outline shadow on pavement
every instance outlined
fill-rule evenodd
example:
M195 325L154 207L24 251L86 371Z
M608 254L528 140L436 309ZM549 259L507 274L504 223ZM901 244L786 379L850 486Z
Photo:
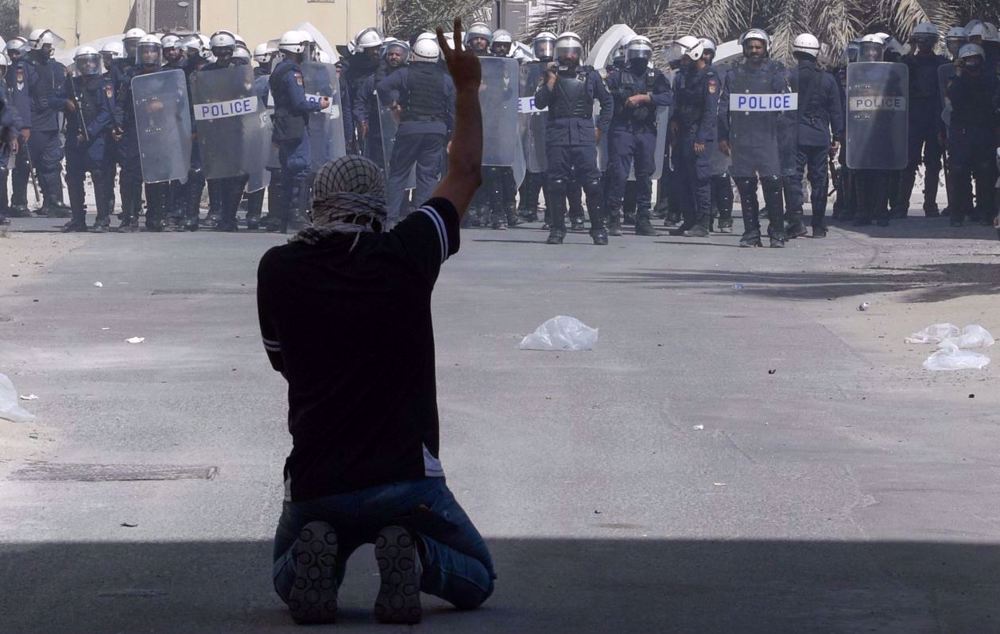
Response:
M856 273L832 272L777 272L646 270L619 273L596 280L603 283L628 283L642 285L652 289L703 289L707 292L722 294L741 293L769 298L810 300L902 291L909 292L908 301L930 303L966 296L995 294L1000 290L1000 274L996 263L967 262L922 265L914 268L872 267L861 269ZM744 285L741 289L734 289L734 284Z
M498 571L497 591L482 610L460 613L425 595L423 629L448 632L726 632L1000 632L999 581L1000 545L909 542L709 541L624 539L499 539L490 541ZM4 633L303 631L294 626L270 585L270 542L88 543L8 544L0 547L1 601ZM372 623L369 611L378 585L370 548L355 553L341 594L339 628L395 631Z
M997 240L997 232L995 228L967 220L962 227L950 227L948 217L928 218L912 215L904 219L892 219L888 227L880 227L876 225L853 226L850 221L841 221L831 220L829 224L845 232L863 234L873 238L894 239L936 239Z

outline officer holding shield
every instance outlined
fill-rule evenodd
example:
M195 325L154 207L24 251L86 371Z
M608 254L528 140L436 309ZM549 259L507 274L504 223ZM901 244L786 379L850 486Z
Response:
M20 129L18 138L19 150L16 155L14 167L11 174L10 217L30 217L30 212L27 206L27 188L31 167L29 163L27 145L32 126L31 111L32 100L29 87L34 81L30 78L34 72L33 68L24 57L28 49L26 39L18 37L7 42L6 49L11 61L6 72L6 80L10 102L17 111L20 121Z
M657 235L650 221L652 198L652 175L655 170L655 152L658 134L666 135L666 130L657 130L657 108L669 107L673 102L672 92L662 72L649 66L652 55L652 45L648 38L639 35L630 40L625 49L624 67L608 72L607 87L614 100L614 111L609 130L609 163L606 177L609 231L613 235L621 235L622 205L630 165L634 168L636 188L636 214L635 229L637 235Z
M32 125L28 146L43 198L43 204L37 213L54 217L67 217L70 213L69 207L64 204L61 177L62 160L64 155L61 141L59 116L66 96L62 94L66 72L65 66L53 59L55 45L63 41L48 29L36 34L28 59L33 71L29 77L29 91L32 97L31 116Z
M306 225L305 211L307 207L308 184L307 179L310 172L311 155L309 137L307 129L310 113L322 111L330 106L330 98L325 96L316 101L311 101L306 97L300 63L304 61L309 34L301 31L289 31L282 35L278 48L284 58L273 71L269 80L270 90L275 106L272 140L278 147L283 179L283 190L288 197L288 214L284 220L286 228L298 229Z
M549 109L546 137L548 173L547 201L551 201L551 228L547 244L561 244L566 234L566 195L568 182L574 177L583 183L591 225L590 233L595 245L608 245L608 239L605 218L601 204L602 195L601 174L597 166L597 142L609 126L614 106L613 100L599 74L592 67L580 65L583 47L580 39L574 32L562 33L556 43L556 62L549 67L545 81L535 93L536 107ZM595 126L593 111L595 99L601 103L600 119Z
M519 217L529 221L538 221L539 194L545 182L544 140L547 112L531 112L526 116L524 136L525 151L528 156L526 174L520 189L519 206ZM556 36L548 32L542 32L535 36L532 42L532 51L536 61L530 61L522 64L522 97L533 97L544 76L544 69L553 59Z

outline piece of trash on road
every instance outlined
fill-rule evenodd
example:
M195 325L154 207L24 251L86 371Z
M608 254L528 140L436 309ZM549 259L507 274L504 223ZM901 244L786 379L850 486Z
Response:
M733 289L736 290L744 290L744 285L740 283L736 283L734 284L733 285Z
M966 326L959 335L947 338L941 342L942 346L946 344L953 344L962 349L983 348L989 347L995 344L995 340L991 334L986 329L979 325L972 324Z
M35 421L35 416L20 406L18 402L18 394L11 380L5 375L0 372L0 418L8 420L15 423L24 423Z
M868 302L862 302L858 307L858 311L862 312L867 311L870 307L872 305Z
M93 285L94 287L101 288L103 287L103 283L99 281L97 281L93 283Z
M32 393L25 395L21 395L18 397L22 400L30 401L34 400L38 400L39 398L38 396Z
M534 332L523 339L518 347L522 350L558 351L577 351L592 350L598 340L598 329L589 327L582 322L572 317L559 315L543 323Z
M983 354L961 349L953 343L943 343L940 348L926 359L923 364L924 369L931 371L952 371L970 369L982 369L990 363L990 358Z
M101 329L102 331L106 331L110 330L110 327L102 327Z
M715 482L714 481L713 486L719 487L723 487L726 486L726 483L720 482Z
M122 522L119 526L129 528L134 528L138 526L138 524L130 523L126 522Z
M931 325L916 333L914 333L905 339L905 343L916 344L940 343L945 339L960 336L960 329L952 323L941 323Z
M695 430L704 430L704 425L700 424L696 425L694 425L693 428Z
M125 340L128 343L133 344L137 344L142 343L146 340L145 339L144 337L132 337Z

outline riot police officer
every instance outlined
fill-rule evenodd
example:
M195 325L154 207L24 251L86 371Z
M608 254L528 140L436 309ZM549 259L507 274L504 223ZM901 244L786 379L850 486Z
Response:
M184 225L189 194L188 188L189 182L171 181L168 186L165 221L168 229L181 229ZM161 38L162 52L164 61L163 70L179 70L184 71L186 60L183 46L179 37L172 34L166 34Z
M387 190L387 220L390 227L406 215L405 186L411 171L416 164L416 185L413 199L420 205L429 198L440 176L445 147L453 125L455 92L454 84L443 67L438 63L440 50L436 39L423 38L414 43L409 65L385 77L377 86L379 98L384 104L393 104L392 110L397 113L399 123L389 162Z
M23 126L16 107L10 100L10 94L6 82L7 72L11 64L6 52L2 50L5 45L0 37L0 102L2 106L0 126L0 225L8 224L9 202L7 181L9 165L13 154L18 150L17 141L20 131Z
M410 54L410 46L405 42L392 38L386 38L381 55L381 62L373 74L363 80L357 93L353 95L353 116L364 146L364 156L380 166L385 165L385 161L378 103L376 97L376 87L385 77L406 65Z
M59 117L65 97L62 93L66 70L62 64L52 58L55 45L62 40L49 30L43 30L34 41L33 48L28 57L34 71L30 77L29 91L32 97L31 118L32 124L28 147L44 201L38 214L56 217L67 217L70 209L63 202L63 191L61 179L62 160L64 155L60 137Z
M959 51L957 73L947 86L947 94L953 107L947 141L951 164L950 169L954 199L951 204L950 220L951 226L961 226L967 217L974 217L985 225L993 224L996 214L994 183L996 179L995 155L998 141L995 130L1000 129L1000 109L997 76L987 71L984 50L978 44L966 44ZM976 207L973 209L971 179L976 181Z
M695 36L684 36L675 43L682 48L680 71L675 77L674 96L676 107L672 115L673 141L673 160L679 196L684 215L684 223L670 231L671 235L694 237L707 237L711 215L711 153L717 141L718 106L722 88L719 78L704 58L704 43Z
M99 232L106 231L110 223L109 199L104 190L107 182L103 174L109 159L110 134L114 124L114 87L112 81L102 75L102 60L99 52L91 47L85 46L77 49L74 58L77 76L66 76L64 93L69 97L65 103L65 124L66 180L72 212L72 219L64 227L63 231L87 231L84 183L86 173L90 172L93 183L97 214L94 229Z
M254 82L254 92L258 99L261 108L268 108L270 104L270 95L268 82L274 57L278 50L269 43L262 43L257 46L253 53L253 60L256 64L253 70ZM247 204L247 230L257 230L267 219L262 217L265 189L260 190L246 194ZM269 202L269 210L273 210L281 205L280 174L276 174L276 168L270 165L266 168L271 174L266 194ZM269 220L264 226L270 225Z
M608 222L610 235L621 235L622 203L630 165L634 168L636 188L636 213L635 230L637 235L657 235L650 221L652 198L652 175L655 170L655 153L658 135L666 135L666 129L657 130L657 109L668 107L673 104L673 96L663 73L649 65L652 57L652 45L648 38L638 36L631 39L626 46L624 67L610 71L607 77L607 87L614 100L614 113L610 124L608 144L609 162L607 177Z
M785 70L781 64L769 59L770 37L762 29L750 29L740 39L743 49L743 59L734 64L726 73L720 105L720 146L725 154L732 154L733 164L732 172L740 195L744 224L744 232L740 242L741 247L762 246L761 242L757 186L760 182L769 216L769 247L782 248L785 241L782 190L782 149L779 137L780 124L785 116L784 112L766 112L734 111L730 106L730 94L750 93L767 95L782 94L790 91ZM733 133L741 135L738 140Z
M382 35L373 27L368 27L358 32L353 41L353 53L343 61L342 79L348 90L341 90L341 104L344 111L354 114L356 112L353 100L364 92L364 83L377 72L380 65L380 54L385 41ZM349 152L359 149L361 154L367 157L373 152L377 153L381 151L381 143L374 137L368 139L363 136L364 130L357 118L353 117L359 129L351 131L346 140ZM369 148L370 145L380 146L376 148Z
M32 100L29 86L34 82L31 78L34 72L33 68L24 57L28 49L27 40L17 36L6 43L6 49L11 62L5 74L10 104L17 110L19 121L18 150L11 176L11 194L9 216L14 217L29 217L30 213L27 204L27 187L31 170L28 143L31 133L32 122L31 118Z
M484 168L484 183L482 188L487 192L488 204L492 217L489 223L492 228L502 230L520 223L516 214L516 185L512 167L491 166ZM518 86L513 77L507 84L487 81L483 79L481 98L487 103L495 104L504 102L518 90ZM489 52L490 57L509 58L513 42L512 36L507 30L499 29L491 33Z
M804 33L796 37L793 43L793 55L799 64L789 72L789 81L792 89L798 93L796 173L791 190L793 200L787 201L788 213L786 234L791 238L805 235L806 231L802 222L803 180L808 175L812 213L812 238L824 238L827 234L825 220L828 192L828 160L839 152L839 140L843 138L844 124L844 110L839 88L836 79L817 65L821 44L813 34Z
M733 183L729 171L730 162L728 157L723 155L716 142L705 149L711 154L710 164L711 170L710 181L711 185L712 219L718 221L717 227L710 222L709 231L717 231L721 233L732 233L733 191ZM711 38L701 37L701 41L704 48L702 56L708 66L712 66L717 48L716 43ZM669 176L666 164L662 171ZM718 70L715 71L720 83L722 78L718 76Z
M518 212L520 217L529 221L538 221L538 215L539 195L545 182L545 171L537 171L538 167L533 171L531 162L530 162L520 189ZM556 36L549 32L541 32L532 39L532 52L538 63L545 65L553 60ZM534 131L541 131L544 135L544 122L537 124L533 118L531 122ZM525 88L529 91L527 96L533 96L537 86L532 85ZM533 117L547 117L547 113L536 113ZM536 71L533 71L530 76L533 80ZM545 143L541 138L535 141Z
M309 101L306 97L300 64L304 61L310 34L300 31L289 31L282 35L278 46L283 58L270 76L269 83L275 109L273 117L274 127L271 140L278 146L283 179L283 191L287 193L288 211L284 228L298 229L306 224L305 211L307 205L308 185L307 181L310 170L311 156L308 129L310 113L322 111L330 106L330 99L325 96L314 102Z
M924 167L924 192L923 209L927 218L940 216L936 201L940 171L942 150L938 140L938 134L941 123L942 106L938 70L941 65L949 62L947 58L934 52L939 36L938 28L933 24L924 22L916 25L911 33L910 40L914 49L899 60L909 68L909 102L908 107L909 123L908 164L901 174L898 191L892 203L892 213L894 217L906 217L918 167L922 163Z
M548 172L547 201L551 201L551 226L548 244L561 244L566 234L565 216L567 182L574 176L583 183L591 225L590 233L595 245L606 245L608 240L604 214L601 205L601 175L597 165L596 148L600 137L608 128L613 110L613 101L602 79L592 67L580 65L582 42L574 32L564 32L556 41L556 61L548 70L545 82L540 86L535 96L537 108L549 108L546 138ZM593 120L593 103L595 99L601 103L601 114L596 126Z

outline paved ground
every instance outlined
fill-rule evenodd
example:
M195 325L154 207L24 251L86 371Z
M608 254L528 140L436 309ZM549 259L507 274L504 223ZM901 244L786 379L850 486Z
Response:
M1000 506L1000 380L996 364L982 371L930 375L919 366L931 349L902 343L906 335L934 322L980 323L1000 335L1000 245L992 228L948 229L946 220L908 219L887 229L833 230L828 240L796 240L783 250L736 248L738 234L702 240L627 237L597 249L581 234L550 248L539 230L464 231L462 250L441 275L434 302L444 462L449 482L494 549L500 578L493 599L478 613L455 613L429 597L423 630L454 632L1000 632ZM253 292L256 260L279 236L263 234L58 235L45 233L56 221L18 221L0 245L0 371L40 399L23 403L39 416L35 424L0 423L0 630L6 633L296 631L270 587L270 539L279 510L281 464L287 448L283 380L269 369L258 336ZM521 337L555 314L572 315L601 330L597 351L565 354L518 351ZM369 549L355 554L341 598L343 630L392 631L372 624L369 611L378 582ZM194 467L217 467L213 479L85 482L158 466L154 477L198 476ZM43 481L65 464L80 465L62 481Z

